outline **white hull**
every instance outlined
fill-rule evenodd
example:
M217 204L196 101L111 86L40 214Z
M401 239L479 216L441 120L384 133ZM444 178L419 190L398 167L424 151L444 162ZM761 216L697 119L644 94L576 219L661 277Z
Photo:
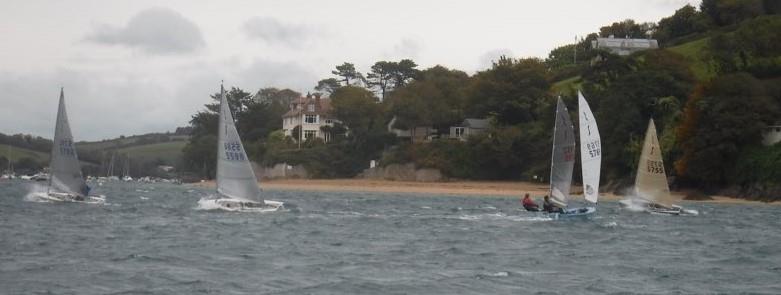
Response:
M656 215L674 215L695 216L699 214L698 210L686 209L678 205L672 205L672 207L666 207L655 204L649 201L640 199L628 198L628 199L619 200L619 204L625 209L636 212L644 212Z
M55 202L71 202L91 204L105 204L105 196L86 196L84 197L76 195L64 193L55 193L51 192L49 193L45 193L37 196L40 200L44 201Z
M245 201L229 198L220 198L218 199L205 199L199 200L199 205L201 209L210 210L222 210L234 212L257 212L261 213L266 212L274 212L284 208L284 202L265 200L262 202Z

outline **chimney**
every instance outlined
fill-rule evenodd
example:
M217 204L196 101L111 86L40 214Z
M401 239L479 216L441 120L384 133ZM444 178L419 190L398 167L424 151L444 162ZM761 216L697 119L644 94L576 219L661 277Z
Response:
M315 111L319 113L321 110L321 97L320 93L317 93L313 96L315 96Z

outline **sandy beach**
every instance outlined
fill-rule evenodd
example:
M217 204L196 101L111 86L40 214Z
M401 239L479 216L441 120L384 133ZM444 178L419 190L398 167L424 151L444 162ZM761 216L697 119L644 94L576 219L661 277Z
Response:
M541 197L548 193L548 183L541 183L498 181L464 181L442 182L417 182L359 179L280 179L263 181L261 187L267 190L331 191L368 192L407 193L442 195L476 196L487 197L519 197L526 193L530 193L532 197ZM699 201L695 202L722 203L763 203L759 202L722 196L712 196L713 200ZM609 193L601 193L599 199L609 201L618 201L624 197ZM214 187L214 181L191 184L203 187ZM582 195L582 188L573 185L572 195ZM681 192L673 192L673 196L678 200L682 200L684 196ZM769 204L781 204L781 201Z

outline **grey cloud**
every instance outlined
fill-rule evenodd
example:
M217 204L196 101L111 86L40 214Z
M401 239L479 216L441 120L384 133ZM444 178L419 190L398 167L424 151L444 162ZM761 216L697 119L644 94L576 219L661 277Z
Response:
M481 55L478 60L478 66L477 70L484 70L492 67L494 61L498 60L501 56L512 57L514 56L512 51L508 49L495 49L487 52Z
M86 140L96 140L126 135L154 132L173 131L176 127L185 125L192 114L187 111L198 109L202 103L198 101L178 101L169 91L170 86L163 83L152 83L134 76L108 76L103 73L59 70L51 73L19 74L4 73L0 78L0 104L7 106L0 109L0 132L8 134L23 133L52 138L59 94L59 87L64 87L67 109L74 136L77 141Z
M422 51L423 45L418 41L414 39L410 38L404 38L398 43L394 47L394 49L392 54L398 57L403 58L409 58L413 59L418 57L419 53Z
M243 32L249 37L253 39L258 39L273 45L282 45L290 47L300 47L305 44L309 43L312 38L322 34L323 31L311 26L299 24L284 23L272 17L253 17L244 23L242 27Z
M290 88L297 91L307 91L312 89L315 85L318 77L310 71L299 64L292 62L280 62L264 60L257 60L240 72L239 84L257 88L262 87ZM258 90L250 88L249 90Z
M151 54L167 54L192 52L206 46L200 29L192 22L173 10L162 8L152 8L140 12L130 19L126 26L118 27L107 25L102 25L86 38L89 41L111 45L120 45L138 49Z

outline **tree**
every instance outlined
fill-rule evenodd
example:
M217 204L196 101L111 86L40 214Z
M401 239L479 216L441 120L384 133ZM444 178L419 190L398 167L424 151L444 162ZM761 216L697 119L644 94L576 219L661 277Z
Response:
M716 24L722 26L735 24L747 19L753 18L757 16L765 14L765 4L763 0L703 0L700 6L702 12L710 17L711 20Z
M341 87L339 80L338 80L334 78L329 78L325 79L319 80L317 85L314 89L317 91L321 91L326 93L330 95L337 89Z
M762 137L762 131L767 125L772 124L779 113L778 107L767 94L766 89L760 81L748 74L740 73L718 77L705 86L701 97L695 97L693 103L687 104L687 116L684 120L686 129L679 128L683 153L676 163L676 172L689 182L703 186L726 185L741 152L749 146L759 145Z
M369 87L379 88L381 96L381 100L384 101L386 96L386 92L393 87L392 81L394 72L398 67L398 63L386 61L377 61L371 68L371 72L367 76L367 83Z
M333 115L345 124L352 134L360 136L378 127L383 126L384 121L381 105L377 103L377 98L369 91L363 88L352 86L345 86L336 90L331 96L333 111Z
M395 70L392 73L391 77L394 87L402 87L406 85L410 81L416 78L420 72L420 71L416 69L417 65L415 62L409 59L403 59L397 63Z
M390 107L391 113L397 117L396 127L411 129L418 126L430 126L447 127L454 123L463 120L466 101L466 93L470 80L469 76L464 72L450 69L440 66L436 66L420 72L418 79L405 86L394 91L388 100Z
M620 22L615 22L608 26L604 26L600 28L599 36L605 38L606 38L612 35L616 38L645 38L648 32L654 29L655 24L649 23L637 24L634 20L630 19L625 20Z
M551 85L548 79L548 70L543 61L537 58L521 59L516 60L502 56L499 60L494 63L491 69L477 73L473 78L469 91L469 104L470 108L466 111L468 116L483 118L489 116L495 116L499 123L508 125L538 120L537 110L541 102L547 95Z
M672 39L707 30L709 25L708 21L705 16L694 7L688 4L679 9L670 17L663 18L659 21L657 29L653 36L661 43L665 43Z
M255 96L255 102L266 102L279 104L284 106L288 106L294 100L301 97L301 93L294 91L290 89L279 89L272 87L260 89Z
M332 71L332 74L338 76L342 78L341 82L344 82L344 86L351 86L351 81L356 80L360 82L364 81L364 78L362 74L356 70L353 64L345 62L342 65L336 66L336 70Z
M682 102L689 94L694 86L695 80L687 60L682 56L666 50L646 51L626 58L610 56L587 71L583 76L584 82L582 88L585 95L590 98L590 105L600 126L611 126L607 128L601 128L603 150L612 152L603 154L604 172L607 178L619 179L632 175L639 155L648 119L652 118L656 121L660 136L663 152L667 165L671 164L677 152L675 143L674 130L680 115Z

